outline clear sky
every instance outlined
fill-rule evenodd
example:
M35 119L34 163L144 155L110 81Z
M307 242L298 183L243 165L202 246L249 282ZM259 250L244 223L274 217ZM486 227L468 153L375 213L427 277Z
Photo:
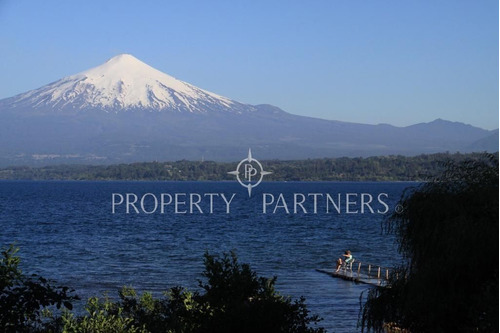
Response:
M188 0L182 1L110 1L0 0L0 98L6 98L101 64L113 56L122 53L129 53L161 71L205 89L244 103L257 104L272 104L292 113L328 119L375 124L388 123L399 126L431 121L437 118L463 122L488 129L498 128L499 114L498 0L388 0L366 1L337 0L287 1Z

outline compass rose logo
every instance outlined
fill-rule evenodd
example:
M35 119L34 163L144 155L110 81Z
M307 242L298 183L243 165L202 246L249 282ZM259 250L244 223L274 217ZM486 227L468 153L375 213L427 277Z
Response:
M227 174L236 175L238 181L242 186L247 188L249 196L250 198L252 189L258 186L262 181L264 176L273 173L264 170L260 162L252 157L251 149L249 149L247 158L240 161L235 171L228 172ZM242 180L241 175L244 175Z

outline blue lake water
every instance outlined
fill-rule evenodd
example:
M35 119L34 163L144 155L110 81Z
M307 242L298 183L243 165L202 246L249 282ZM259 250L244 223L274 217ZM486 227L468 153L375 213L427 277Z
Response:
M112 296L125 284L141 290L160 292L178 284L195 290L203 269L203 254L207 251L216 254L234 250L241 262L247 263L262 276L278 276L277 291L295 298L304 296L311 312L325 318L320 324L330 332L359 332L357 325L361 293L369 288L316 272L315 268L330 268L345 249L350 249L357 260L391 267L400 260L393 237L384 234L381 229L382 219L393 212L403 190L416 183L362 182L264 182L254 189L251 196L236 182L75 182L1 181L0 186L0 247L15 242L20 248L23 272L38 274L74 288L83 299L107 291ZM131 204L137 196L137 202L126 209L127 192ZM235 195L228 206L221 194L228 200ZM113 192L116 210L113 214ZM177 192L177 214L174 205ZM331 201L326 200L326 194L330 195Z

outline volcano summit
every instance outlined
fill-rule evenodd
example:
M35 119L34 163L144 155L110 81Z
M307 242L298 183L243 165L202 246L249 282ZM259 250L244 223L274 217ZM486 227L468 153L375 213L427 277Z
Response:
M99 109L116 112L133 109L146 109L159 111L167 109L182 112L203 113L212 110L218 110L233 111L237 104L229 99L196 87L159 71L142 62L130 54L121 54L110 59L102 65L62 79L40 88L14 97L13 101L16 105L30 107L38 109L44 108L61 109L69 108L82 110L87 109Z
M0 101L0 165L42 165L58 163L113 163L181 159L240 160L249 147L262 159L296 159L322 157L386 155L391 154L409 155L447 151L468 151L479 150L498 151L498 131L488 131L468 125L441 120L405 127L386 125L369 125L326 120L294 115L270 105L250 105L241 103L183 82L146 64L129 54L121 54L94 68L66 77L42 87Z

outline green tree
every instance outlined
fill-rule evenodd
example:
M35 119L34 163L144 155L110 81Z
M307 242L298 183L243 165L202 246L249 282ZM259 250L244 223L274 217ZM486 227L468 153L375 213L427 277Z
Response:
M379 288L371 290L362 313L363 328L379 332L388 324L414 332L498 332L498 247L499 217L498 158L486 154L482 159L469 160L459 163L450 163L443 175L404 195L402 199L404 210L402 214L395 214L387 221L388 231L396 234L399 242L399 250L406 260L393 277L390 288Z
M239 264L234 253L225 254L220 260L206 253L205 258L205 271L203 272L206 282L200 281L200 286L205 290L205 294L197 298L203 309L210 309L209 313L202 318L205 327L200 331L207 332L322 332L322 329L311 328L309 324L316 324L320 319L316 316L310 316L303 298L293 301L289 298L279 295L274 288L276 277L270 278L259 277L247 264Z
M16 255L18 249L12 245L7 249L2 251L0 261L0 327L6 332L32 332L41 331L45 332L53 329L58 325L55 321L51 319L51 310L61 308L72 309L72 301L79 298L71 294L72 290L67 287L57 286L52 285L53 282L36 275L24 276L18 267L20 260Z

